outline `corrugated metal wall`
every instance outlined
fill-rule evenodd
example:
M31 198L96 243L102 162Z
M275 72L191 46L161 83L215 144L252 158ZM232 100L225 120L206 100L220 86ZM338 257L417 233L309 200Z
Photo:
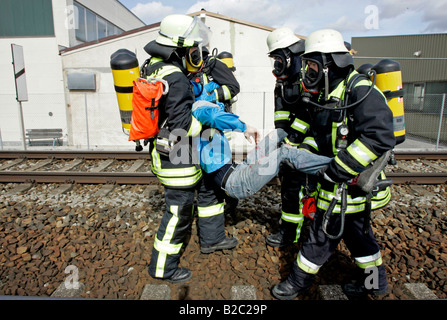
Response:
M0 8L0 37L42 36L54 36L53 13L51 0L23 0L19 1L15 0L1 0Z
M447 81L447 34L426 34L420 35L385 36L381 37L352 37L352 48L357 51L354 59L356 68L365 63L370 63L375 64L380 60L386 58L391 58L397 61L402 65L403 83L442 81ZM414 52L422 51L419 57L414 56Z

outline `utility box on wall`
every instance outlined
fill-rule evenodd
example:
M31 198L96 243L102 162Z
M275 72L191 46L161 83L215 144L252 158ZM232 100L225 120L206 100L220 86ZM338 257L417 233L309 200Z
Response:
M71 73L67 74L67 85L69 90L83 90L96 91L96 75L93 73Z

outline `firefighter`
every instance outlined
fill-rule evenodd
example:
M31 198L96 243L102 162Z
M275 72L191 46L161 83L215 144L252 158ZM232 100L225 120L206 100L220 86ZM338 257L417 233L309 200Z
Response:
M312 222L309 236L303 243L287 279L272 288L273 295L279 299L292 299L311 286L319 269L327 260L342 239L355 259L357 282L343 286L345 293L350 296L365 296L369 294L385 294L388 287L385 270L379 247L368 222L370 211L384 207L390 200L390 186L367 194L356 186L351 179L379 160L394 147L396 141L393 131L393 116L385 97L369 78L358 74L354 69L353 59L346 48L340 33L329 28L312 32L305 41L305 52L302 56L303 64L302 80L303 94L303 101L309 105L309 111L312 118L309 133L315 143L311 148L308 144L309 151L334 158L327 167L320 171L318 181L317 211ZM383 171L378 174L378 184L386 181Z
M195 70L188 75L194 86L195 92L196 100L204 100L223 105L225 112L232 112L232 104L235 100L237 95L240 91L240 86L231 69L228 65L214 55L210 55L208 48L203 47L202 51L203 55L203 62L202 67ZM238 204L238 200L227 196L223 192L223 196L225 201L225 212L234 217L236 213L236 209ZM232 135L231 130L225 130L224 134L229 141Z
M301 55L304 51L304 41L299 39L290 28L282 27L271 32L267 37L268 53L273 63L273 74L276 78L274 94L275 107L274 122L276 129L284 129L288 134L284 141L297 149L309 130L309 123L308 114L304 107L300 107L301 90L300 86L301 68ZM282 164L279 175L281 180L281 197L282 205L281 210L280 229L278 233L268 235L266 239L267 244L274 247L282 247L292 244L298 240L304 219L300 199L311 190L312 182L315 178L302 173L287 164Z
M221 51L217 56L217 60L218 59L224 63L233 73L237 70L234 64L233 55L229 52L225 51ZM228 112L233 113L232 105L238 100L238 96L234 96L229 100L225 101L225 111Z
M146 45L144 50L151 56L142 73L148 77L157 77L167 81L169 89L167 95L162 98L159 105L160 113L159 121L160 131L156 139L150 141L151 169L164 187L166 209L154 240L154 245L148 271L152 277L166 280L172 283L184 282L191 278L192 273L189 269L178 266L182 247L188 234L193 216L195 191L197 193L198 228L202 253L210 253L218 250L234 248L237 244L237 239L226 237L224 226L223 200L217 197L212 182L204 178L198 162L193 160L192 146L194 137L199 137L202 126L191 114L194 96L191 84L187 76L188 72L200 68L203 63L201 45L207 41L208 29L199 18L185 15L169 15L162 20L158 37Z

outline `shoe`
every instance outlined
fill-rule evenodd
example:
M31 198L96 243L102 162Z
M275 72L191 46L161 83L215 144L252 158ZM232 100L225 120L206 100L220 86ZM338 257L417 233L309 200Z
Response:
M375 295L377 296L387 294L388 290L388 285L384 288L380 289L366 289L364 285L359 285L351 283L350 283L343 286L343 290L346 295L352 297L365 297L369 294Z
M274 297L280 300L289 300L295 298L301 291L301 290L291 285L291 283L287 280L274 286L272 290L272 293Z
M201 252L207 254L215 252L217 250L223 250L235 248L238 243L238 240L234 238L230 238L226 237L224 240L216 244L208 246L201 246Z
M189 269L185 268L177 268L177 269L171 277L164 279L167 281L174 284L179 283L185 282L191 279L192 277L192 273Z
M286 236L285 237L283 232L279 232L275 234L271 234L266 237L266 242L269 246L274 247L285 247L293 244L293 241L289 239Z

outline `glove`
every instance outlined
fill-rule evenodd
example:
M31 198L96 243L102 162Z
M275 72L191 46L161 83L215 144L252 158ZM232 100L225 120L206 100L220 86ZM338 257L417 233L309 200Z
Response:
M331 179L327 174L326 171L328 168L328 166L326 166L322 167L319 171L318 170L317 177L322 178L332 183L337 183Z
M213 92L210 94L209 95L206 89L204 89L202 93L197 99L198 100L202 100L212 102L214 103L217 99L216 100L216 96L215 92Z
M257 144L260 142L260 134L257 129L247 124L247 127L244 133L245 138L250 142L253 142Z
M208 93L209 94L215 90L221 86L213 81L209 83L204 86L204 88Z

